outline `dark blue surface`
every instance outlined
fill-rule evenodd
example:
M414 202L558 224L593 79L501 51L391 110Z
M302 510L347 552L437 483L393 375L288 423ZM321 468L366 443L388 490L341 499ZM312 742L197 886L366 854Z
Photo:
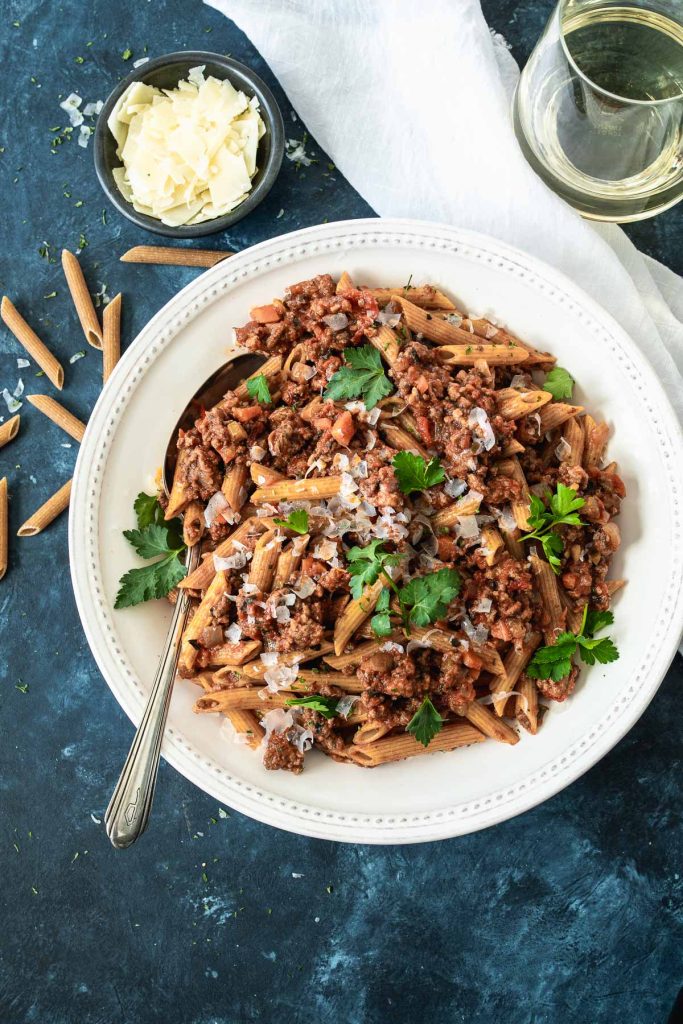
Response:
M95 669L71 597L64 517L39 538L11 542L11 566L0 590L2 920L0 950L0 1021L25 1024L241 1024L248 1021L317 1020L332 1024L440 1022L523 1024L663 1024L680 985L681 915L680 657L642 720L604 760L568 790L514 821L463 839L406 848L349 847L287 835L234 814L222 818L216 803L162 764L152 824L144 839L125 854L111 849L99 821L131 738L131 728ZM100 358L92 349L72 366L68 357L86 346L70 305L60 266L39 257L41 244L76 249L82 231L89 242L81 257L91 286L123 291L125 343L196 271L122 265L117 257L132 244L153 241L107 208L92 169L92 154L71 141L52 148L50 128L67 123L58 101L74 89L87 101L102 99L129 67L120 54L207 47L249 62L275 88L291 138L303 133L266 66L232 25L194 0L65 3L11 0L0 11L5 92L0 180L3 202L0 286L28 316L67 366L63 402L85 419L100 390ZM293 228L372 212L318 153L319 163L297 172L288 160L267 202L229 234L206 242L238 248ZM0 452L0 473L10 478L12 536L29 513L72 473L77 447L26 403L20 439ZM486 14L522 59L543 25L550 3L486 0ZM678 210L633 229L640 246L681 272L683 232ZM0 334L0 387L16 385L18 347L4 329ZM52 392L33 368L21 372L28 391Z

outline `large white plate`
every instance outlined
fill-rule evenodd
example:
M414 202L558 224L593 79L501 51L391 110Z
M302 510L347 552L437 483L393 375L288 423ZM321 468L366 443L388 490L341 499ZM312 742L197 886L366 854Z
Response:
M298 833L354 842L397 843L429 840L463 834L507 819L551 796L580 775L609 750L637 720L653 696L673 656L683 621L681 490L683 462L680 428L652 371L620 327L568 279L534 259L487 237L422 222L365 220L329 224L276 238L232 257L186 287L154 317L130 347L100 397L82 443L74 480L69 531L73 585L84 629L97 663L119 703L134 722L139 720L165 634L170 611L163 601L116 613L112 607L119 577L135 560L120 531L133 525L133 499L159 464L177 417L194 391L232 352L231 328L246 321L250 307L280 295L288 284L318 273L349 271L354 279L371 285L434 282L453 294L471 311L490 314L532 343L552 350L580 381L578 396L615 427L609 455L617 460L629 491L620 522L624 541L614 569L631 581L616 602L615 636L622 655L615 665L584 671L576 693L563 709L549 714L536 738L525 734L514 748L491 742L451 753L440 753L372 770L340 765L316 753L307 759L303 775L264 771L259 755L229 741L219 719L191 713L197 689L190 681L177 683L162 754L185 776L218 799L255 818Z

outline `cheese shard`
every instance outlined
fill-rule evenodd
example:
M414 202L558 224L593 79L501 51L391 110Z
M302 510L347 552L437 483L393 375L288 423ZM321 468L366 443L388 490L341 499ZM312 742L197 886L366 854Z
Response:
M201 223L229 213L247 197L257 170L257 143L266 131L256 97L249 98L227 81L204 75L204 67L196 67L173 89L162 90L139 82L132 83L118 100L108 120L108 126L117 144L117 154L123 166L114 169L113 176L121 194L135 209L172 226Z

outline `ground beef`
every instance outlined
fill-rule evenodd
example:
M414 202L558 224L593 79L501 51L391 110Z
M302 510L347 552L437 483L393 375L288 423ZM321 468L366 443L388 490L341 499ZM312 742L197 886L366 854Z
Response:
M416 667L410 655L397 653L393 651L387 652L380 651L362 660L357 670L357 676L364 688L393 697L408 697L413 696L417 682Z
M573 666L568 676L556 682L550 679L538 679L536 682L540 693L550 699L560 702L564 701L571 693L575 686L579 671L578 667Z
M290 610L290 620L283 624L278 624L273 620L275 632L274 642L276 650L280 652L286 652L305 649L319 646L324 637L324 603L313 595L304 601L298 600Z
M263 762L266 769L271 770L276 770L280 769L299 774L303 771L304 755L293 743L288 740L286 733L272 732L269 737L264 756Z
M190 500L196 500L207 501L221 486L223 478L223 472L219 457L212 449L203 447L200 443L196 443L192 446L185 446L179 466L179 479L184 486Z
M467 651L455 649L451 652L445 653L442 659L438 686L448 710L459 714L465 711L467 707L475 698L474 682L479 673L479 668L473 668L468 665Z
M289 408L281 408L274 411L270 417L270 430L267 443L274 467L286 475L291 476L299 475L297 471L298 464L303 462L304 472L306 468L308 457L307 453L303 459L295 459L305 449L310 449L311 443L315 435L313 428L303 420L296 410Z

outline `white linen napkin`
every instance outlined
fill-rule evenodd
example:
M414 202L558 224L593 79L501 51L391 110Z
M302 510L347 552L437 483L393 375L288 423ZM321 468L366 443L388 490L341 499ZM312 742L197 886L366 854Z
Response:
M658 263L640 254L621 229L613 225L593 226L552 193L526 164L511 126L510 103L519 71L502 38L490 33L477 0L299 0L205 0L235 21L265 58L309 132L351 184L380 216L414 217L482 231L529 252L565 272L616 318L648 357L679 415L683 420L683 280Z

